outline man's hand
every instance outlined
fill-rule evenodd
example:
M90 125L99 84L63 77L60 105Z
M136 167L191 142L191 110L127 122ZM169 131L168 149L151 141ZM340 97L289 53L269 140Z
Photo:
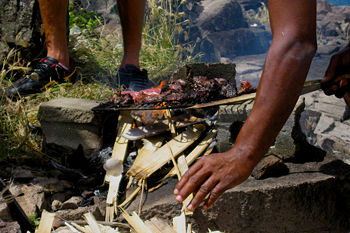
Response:
M322 88L326 95L334 95L339 98L343 97L345 93L350 91L350 83L349 79L336 80L340 77L345 74L350 74L350 42L345 48L336 54L332 56L332 57L324 77L322 80Z
M207 196L207 198L203 206L204 210L210 208L214 203L224 192L224 191L241 183L247 179L253 170L255 164L248 160L244 153L233 153L234 148L228 152L223 153L213 154L203 157L192 166L185 174L175 188L174 193L178 202L181 202L185 200L187 196L193 193L194 197L187 209L193 212Z

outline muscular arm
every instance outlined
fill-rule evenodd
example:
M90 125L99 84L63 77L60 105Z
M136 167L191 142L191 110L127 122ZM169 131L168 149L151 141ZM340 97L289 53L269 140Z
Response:
M257 97L252 111L240 132L233 148L225 153L215 154L204 157L192 166L177 185L174 191L177 200L181 202L191 193L195 193L195 197L188 208L193 211L204 199L210 193L209 198L205 201L204 208L209 208L224 191L241 183L248 178L254 167L267 151L290 114L301 92L310 65L316 49L316 0L269 0L269 7L270 20L273 36L273 40L267 55L260 83L258 88Z

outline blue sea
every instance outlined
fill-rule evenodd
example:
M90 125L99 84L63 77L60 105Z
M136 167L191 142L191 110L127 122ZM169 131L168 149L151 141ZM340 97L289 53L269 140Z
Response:
M340 6L341 5L345 5L350 6L350 0L328 0L331 4Z

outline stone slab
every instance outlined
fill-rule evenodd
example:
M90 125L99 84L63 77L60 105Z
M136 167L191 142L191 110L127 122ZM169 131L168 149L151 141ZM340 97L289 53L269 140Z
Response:
M92 108L96 107L101 102L91 100L72 98L57 98L42 104L39 109L38 116L45 138L44 147L47 153L56 154L68 155L73 154L81 145L84 156L89 157L94 153L100 150L105 140L107 140L107 135L111 136L115 133L117 125L118 113L97 113L92 111Z
M256 180L251 177L240 185L227 191L210 210L206 211L201 209L196 210L193 216L188 218L197 232L208 232L208 228L225 232L271 232L346 232L350 231L349 214L350 202L348 198L350 191L349 187L350 167L329 155L322 163L313 162L302 164L286 163L291 174L277 178L270 178L263 180ZM173 189L177 181L171 178L168 183L152 193L148 193L142 211L141 219L149 219L155 216L170 221L172 217L180 214L181 205L176 202L173 193ZM129 212L138 208L139 199L135 199L128 209Z

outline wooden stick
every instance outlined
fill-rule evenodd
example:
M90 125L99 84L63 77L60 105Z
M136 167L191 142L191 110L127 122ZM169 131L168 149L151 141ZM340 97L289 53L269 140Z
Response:
M182 177L185 174L188 169L188 167L185 156L184 157L183 155L178 158L178 166ZM188 211L187 208L187 207L190 203L193 198L193 194L190 194L183 202L182 210L185 214L186 215L192 215L193 213L192 211Z
M138 186L131 195L126 198L123 203L122 203L117 207L123 207L128 203L140 192L141 188L141 186Z
M189 166L190 165L202 154L204 150L208 148L208 147L212 142L215 139L217 132L216 130L211 130L203 140L198 144L196 148L191 151L186 157L186 162ZM175 168L172 168L170 171L161 181L163 181L168 178L176 175L177 174Z
M173 161L174 169L178 177L178 180L180 180L182 176L179 168L177 162L176 164L175 158L170 146L168 145L167 145L169 149L171 157L172 163Z
M86 233L90 233L92 232L86 229L86 228L81 226L74 222L71 222L72 227L73 226L80 231ZM87 224L85 221L84 222Z
M207 103L199 104L186 108L189 109L198 109L202 108L215 106L220 105L224 105L238 103L243 102L249 100L255 99L256 95L256 93L252 93L250 94L246 94L244 95L231 98L225 99L220 100Z
M132 215L129 215L125 210L121 208L121 210L122 214L125 219L132 227L137 233L153 233L145 224L137 214L134 211Z
M89 212L85 214L84 213L84 217L90 228L93 233L102 233L93 215Z
M186 229L186 220L185 215L182 211L181 215L173 218L173 229L178 233L183 233L187 232Z
M195 141L196 141L201 134L205 130L205 126L200 124L189 129L178 135L160 148L155 152L153 154L149 154L142 159L144 160L137 162L139 163L134 162L133 166L129 169L128 174L129 176L133 176L139 179L148 177L164 165L171 160L171 154L168 146L170 146L175 157L179 155Z
M113 227L120 227L129 228L131 227L127 224L118 222L113 222L99 221L95 221L99 224ZM75 227L78 228L77 226L80 226L76 224L85 225L87 224L85 220L74 220L72 221L66 221L71 224Z
M176 233L173 228L169 225L163 220L155 217L152 218L152 219L145 222L145 224L153 231L151 232L158 233Z
M118 128L118 133L115 142L112 153L112 157L118 160L122 165L126 155L128 143L128 140L121 136L123 134L130 130L132 126L132 119L130 115L130 111L120 111L119 121L121 125L119 129ZM117 196L120 184L122 177L122 169L119 175L114 174L114 169L106 172L105 181L110 183L109 186L106 203L106 211L105 222L112 222L114 218L114 214L117 213Z
M55 213L51 213L44 210L42 213L40 222L38 228L37 233L50 233L52 228L53 222L55 217Z
M145 179L142 179L141 192L139 204L138 211L138 215L141 215L142 207L143 196L145 184Z

